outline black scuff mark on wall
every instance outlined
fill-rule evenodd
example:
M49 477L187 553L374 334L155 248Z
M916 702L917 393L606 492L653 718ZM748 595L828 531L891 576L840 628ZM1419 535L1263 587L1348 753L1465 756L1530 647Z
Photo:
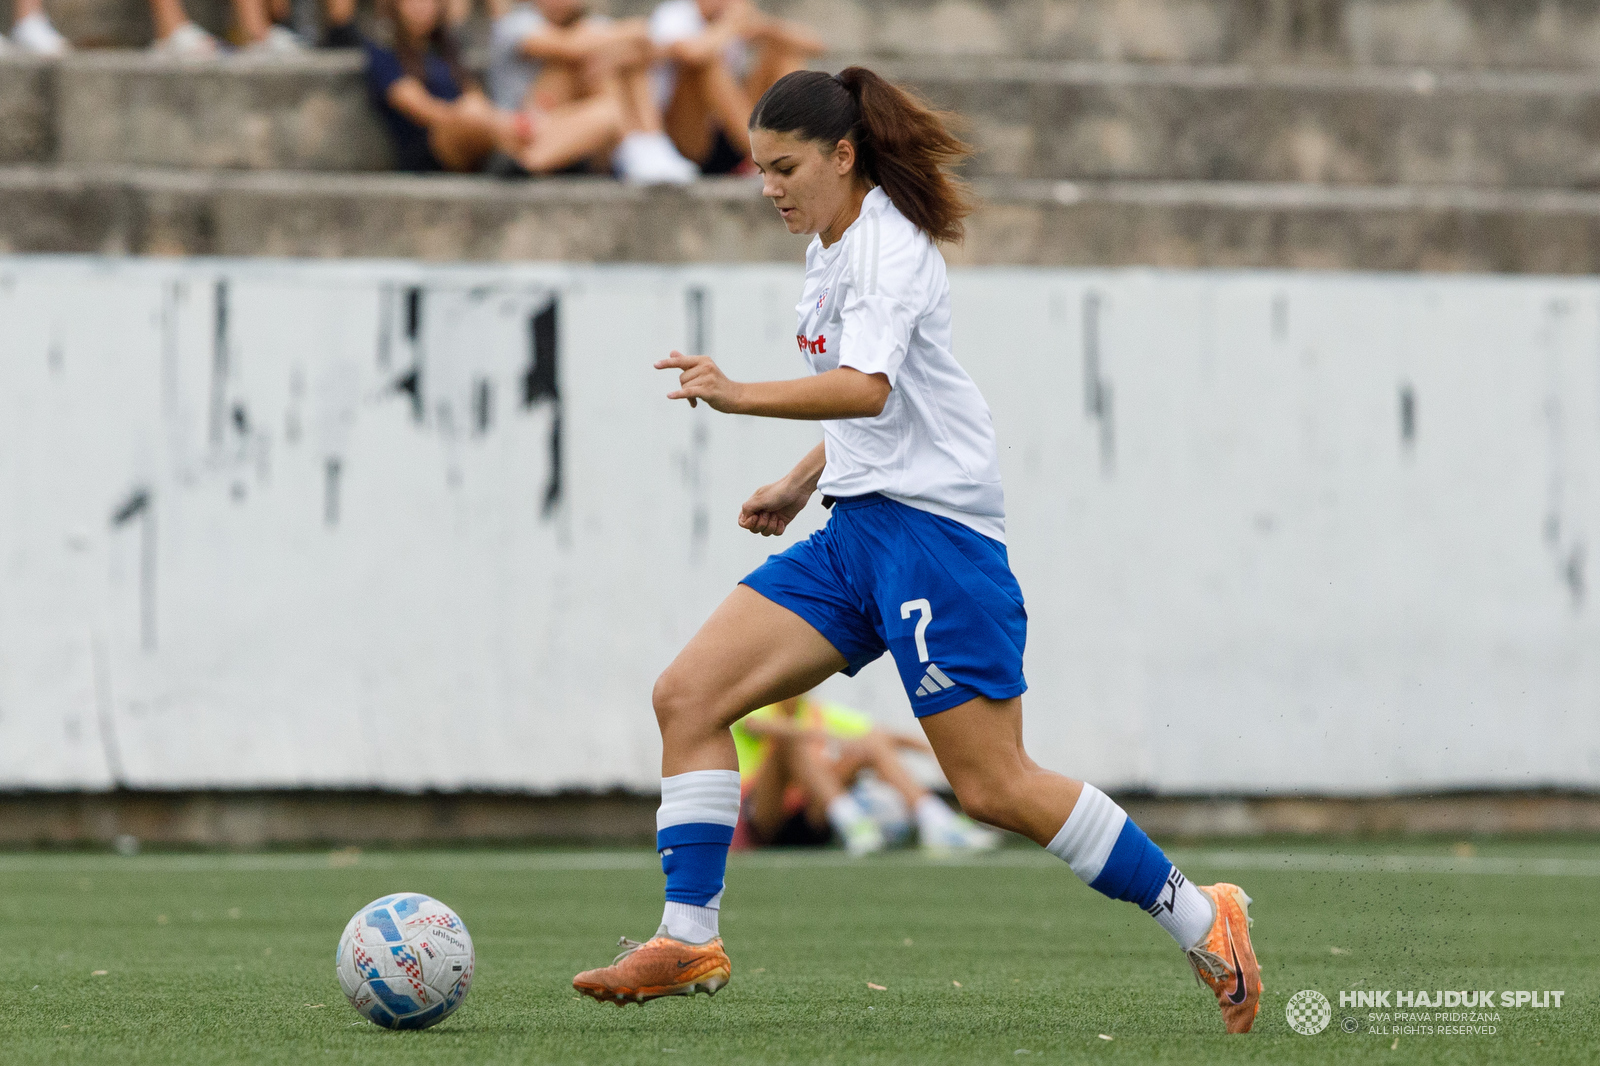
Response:
M423 305L423 291L421 287L413 286L406 288L403 298L404 334L413 359L410 368L395 379L391 387L395 392L408 395L410 399L414 421L420 424L425 420L425 401L422 388L422 375L424 360L421 336L424 310Z
M324 511L324 525L331 529L338 525L340 514L340 496L342 469L341 459L336 456L329 456L325 462Z
M1401 444L1408 453L1414 449L1417 435L1417 407L1415 389L1410 383L1403 383L1399 390L1399 420Z
M139 598L140 604L140 645L145 652L153 652L157 646L156 588L157 562L156 522L152 495L149 489L141 487L132 491L127 499L112 512L111 525L114 530L126 527L137 520L139 525L140 553Z
M559 298L553 295L546 305L529 317L529 364L522 380L523 388L522 407L529 410L544 402L552 406L551 436L549 446L549 469L542 504L542 512L545 517L551 516L560 505L563 495L563 411L559 382Z
M1085 293L1083 304L1083 339L1084 397L1086 414L1098 424L1102 473L1108 476L1115 471L1115 435L1113 390L1104 373L1102 343L1102 322L1103 300L1098 292L1091 290Z
M230 369L229 334L229 286L226 278L218 278L215 283L214 296L213 347L208 415L208 438L213 449L222 449L225 440L227 409L227 388Z
M414 420L421 423L425 416L424 403L421 393L421 372L420 367L415 367L394 381L392 387L393 391L409 396Z
M1586 575L1585 571L1586 547L1582 542L1572 545L1563 569L1563 575L1569 591L1574 609L1582 608L1586 593Z
M473 392L473 425L475 435L481 437L487 435L492 425L493 413L493 383L487 378L476 379Z

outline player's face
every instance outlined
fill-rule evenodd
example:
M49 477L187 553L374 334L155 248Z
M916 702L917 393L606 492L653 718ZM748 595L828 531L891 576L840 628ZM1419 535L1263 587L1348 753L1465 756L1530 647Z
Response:
M825 231L848 205L854 183L854 150L846 141L830 150L818 142L799 138L794 134L755 129L750 131L752 157L763 178L763 194L773 202L791 234L814 234Z

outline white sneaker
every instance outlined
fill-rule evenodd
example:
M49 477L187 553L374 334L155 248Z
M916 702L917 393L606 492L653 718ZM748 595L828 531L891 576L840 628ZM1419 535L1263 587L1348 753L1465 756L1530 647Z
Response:
M14 26L11 35L11 41L22 51L42 56L59 56L71 51L72 47L65 37L58 32L43 12L36 12L18 21Z
M625 136L614 153L612 166L625 182L643 185L692 183L699 175L698 167L678 153L664 133L635 132Z
M220 44L215 37L193 22L185 22L164 38L154 41L148 49L153 53L170 57L189 59L213 57L220 52Z
M884 851L885 840L876 823L868 816L864 816L852 820L842 833L846 849L851 856L859 857Z
M272 25L264 37L246 46L243 50L246 54L266 56L292 56L306 51L305 46L297 35L282 25Z
M947 853L957 851L984 851L996 849L1002 843L1000 834L973 821L964 815L957 814L947 822L931 830L924 828L920 833L922 849L937 853Z

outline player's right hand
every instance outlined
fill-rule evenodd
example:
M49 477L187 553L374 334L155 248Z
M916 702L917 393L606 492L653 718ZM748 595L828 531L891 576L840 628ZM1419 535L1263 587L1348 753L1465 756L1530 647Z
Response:
M804 507L809 500L811 493L798 491L781 481L759 488L743 505L739 518L740 527L764 536L781 535L792 520Z

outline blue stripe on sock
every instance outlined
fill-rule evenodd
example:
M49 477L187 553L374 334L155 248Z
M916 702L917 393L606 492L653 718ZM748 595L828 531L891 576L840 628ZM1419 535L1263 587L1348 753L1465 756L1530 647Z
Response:
M723 889L727 855L730 847L726 844L677 844L662 851L661 856L663 869L666 875L666 889L665 896L668 901L706 907Z
M1132 902L1147 910L1158 897L1172 867L1159 847L1129 818L1125 822L1103 868L1090 887L1112 898Z
M723 890L727 857L734 831L732 827L711 823L687 823L660 829L657 834L658 846L666 879L666 900L704 907Z

